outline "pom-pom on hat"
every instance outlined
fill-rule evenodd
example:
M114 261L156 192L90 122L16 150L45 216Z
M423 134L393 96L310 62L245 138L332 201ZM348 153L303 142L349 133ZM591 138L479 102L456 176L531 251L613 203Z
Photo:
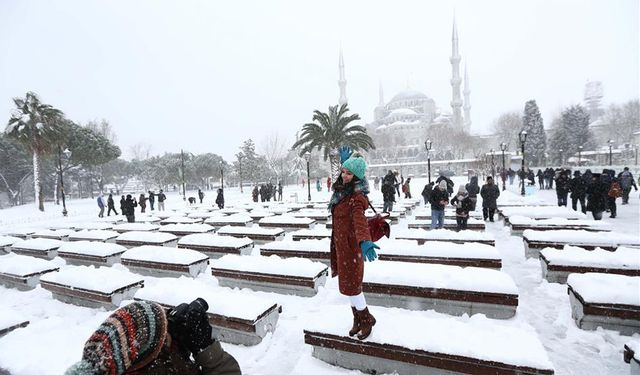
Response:
M365 174L367 166L365 161L363 157L358 153L354 152L349 159L346 160L342 165L342 167L348 170L361 180L365 180Z
M157 357L165 342L167 335L167 318L164 310L159 304L143 301L139 301L118 309L106 319L87 341L84 346L82 360L66 370L65 375L117 375L144 367Z

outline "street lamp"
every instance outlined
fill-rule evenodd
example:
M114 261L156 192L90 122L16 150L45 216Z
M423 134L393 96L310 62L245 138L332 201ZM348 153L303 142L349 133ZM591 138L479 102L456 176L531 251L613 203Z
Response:
M220 163L221 181L221 189L224 190L224 163L221 159Z
M500 148L502 153L502 180L503 184L502 191L506 190L506 182L507 174L505 164L505 152L507 148L507 144L503 142L500 144Z
M612 146L614 142L611 138L608 142L609 148L609 166L612 166Z
M563 162L563 149L559 149L558 151L559 153L560 167L562 166Z
M428 162L428 182L431 183L431 177L430 158L430 152L432 144L430 138L425 141L425 148L427 152Z
M522 182L521 191L521 195L525 197L525 146L527 134L526 130L522 130L519 134L519 139L521 146L521 154L522 158L521 169L521 184Z
M238 154L239 166L239 172L240 188L240 192L243 193L242 178L242 154L240 154L239 156Z
M581 164L581 154L583 147L581 144L579 147L578 145L578 166L582 165Z
M66 208L66 204L64 186L63 177L62 158L62 154L64 154L68 160L68 157L69 159L72 152L68 149L68 148L63 151L61 146L59 146L58 149L59 174L60 182L60 188L63 206L63 210L62 212L63 216L67 216L68 212Z
M494 150L493 148L490 150L491 154L491 168L492 178L496 179L495 178L495 171L494 154Z
M310 186L310 157L311 155L309 151L306 151L303 156L306 162L307 172L307 178L308 196L308 201L311 201Z

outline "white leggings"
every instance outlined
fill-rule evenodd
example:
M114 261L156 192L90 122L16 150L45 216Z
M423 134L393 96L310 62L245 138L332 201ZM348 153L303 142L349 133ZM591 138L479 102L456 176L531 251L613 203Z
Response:
M363 293L361 292L360 294L353 296L349 296L351 306L355 307L358 311L360 311L364 310L367 306L365 298Z

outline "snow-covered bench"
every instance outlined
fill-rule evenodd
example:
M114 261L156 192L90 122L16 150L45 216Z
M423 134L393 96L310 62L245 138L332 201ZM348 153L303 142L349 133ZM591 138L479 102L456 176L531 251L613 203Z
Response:
M259 210L255 209L257 210L253 210L248 214L254 221L258 221L261 219L266 217L270 217L275 215L274 213L262 210Z
M206 211L202 211L198 210L198 211L188 213L186 217L197 219L205 220L212 217L217 217L224 216L224 215L218 212L212 211L214 212Z
M561 218L569 220L589 220L588 216L580 211L575 211L567 207L549 206L524 206L520 207L499 207L497 210L499 217L503 218L506 224L510 222L510 216L523 216L538 220L544 219Z
M388 217L387 220L388 220L392 223L398 223L399 220L401 216L401 214L397 212L390 212ZM365 211L365 217L367 218L371 218L375 216L376 215L373 211L369 209L370 210ZM377 210L378 214L382 214L382 210Z
M215 228L207 224L167 224L162 226L159 230L159 232L170 233L176 236L180 237L192 234L211 233L215 232Z
M120 257L127 249L123 246L113 243L108 243L84 241L75 241L73 242L65 242L58 250L58 256L64 259L68 264L79 265L110 266L120 261Z
M260 247L260 255L267 256L276 255L283 258L304 258L314 261L318 261L328 265L330 261L330 239L324 238L326 239L314 240L300 240L296 241L292 240L276 241L265 244Z
M79 231L84 230L112 230L114 225L113 223L103 222L84 222L80 223L76 223L74 226L74 229Z
M133 231L123 233L118 236L115 241L118 244L129 248L138 246L147 245L174 247L177 245L178 237L170 233L154 232L141 232Z
M220 286L243 288L285 294L291 294L308 297L316 295L320 286L324 286L328 272L327 266L318 262L313 262L307 259L293 258L285 259L275 256L252 256L226 255L219 259L211 261L211 267L212 275L218 278Z
M159 222L162 226L166 225L177 224L200 224L204 221L202 220L203 219L184 216L171 216L171 217L164 219Z
M315 228L313 229L302 229L291 233L291 236L294 241L298 241L308 239L320 239L331 238L332 230L323 228Z
M250 255L254 246L253 240L245 237L239 238L228 236L222 236L210 234L191 234L193 235L188 235L178 240L178 248L192 249L202 253L213 259L229 254L240 255Z
M16 237L23 240L30 239L31 239L31 235L37 231L34 229L14 229L10 231L4 234L4 235L14 237Z
M282 205L271 205L266 208L267 211L275 214L276 215L280 215L292 212L293 211L289 208Z
M244 213L239 213L226 216L217 216L206 219L204 223L213 227L218 228L226 226L232 226L247 227L253 225L253 220L248 214Z
M132 232L130 231L143 232L150 232L157 231L160 227L159 225L148 223L123 223L114 225L113 230L119 233Z
M427 241L441 241L457 243L480 243L495 246L495 239L492 234L486 232L482 232L466 230L457 232L455 231L444 229L436 230L411 229L407 230L401 230L394 234L396 239L414 240L421 244Z
M570 299L572 317L580 329L594 330L598 327L614 330L626 335L631 335L635 333L640 333L640 277L636 277L611 274L587 273L585 274L570 274L567 280L568 292Z
M497 200L498 207L509 207L532 206L556 206L555 204L551 203L546 200L541 196L536 194L532 195L521 196L520 194L515 193L508 190L503 190Z
M115 239L119 236L118 232L110 230L80 230L69 235L68 241L86 241L107 242L111 243L115 242Z
M637 235L632 235L614 232L593 232L581 230L548 230L544 231L532 230L525 230L523 233L523 239L525 250L525 254L527 258L538 258L540 250L549 247L559 249L563 249L565 245L577 246L588 250L592 250L599 247L605 250L614 251L620 246L631 247L640 247L640 237Z
M62 229L56 230L44 229L46 230L41 230L34 232L31 236L31 238L37 238L50 239L64 241L68 240L68 236L76 232L71 229Z
M431 220L431 209L425 210L420 210L416 210L414 214L414 220ZM482 220L483 218L482 212L476 211L470 211L469 214L470 221L473 217L473 219L477 219ZM455 210L445 210L445 219L454 219L455 221L456 215Z
M407 223L409 229L430 229L431 223L431 218L423 220L412 220ZM467 222L467 230L484 231L485 229L485 225L484 221L473 218L469 218ZM444 222L443 228L448 229L455 230L457 227L457 223L455 219L445 219Z
M613 226L604 221L577 219L556 218L548 219L535 219L523 216L516 215L509 217L508 223L511 229L511 233L515 235L521 235L523 231L528 229L539 230L575 230L598 231L609 231L613 230Z
M0 255L4 254L9 252L11 247L12 246L23 240L17 237L0 235Z
M134 219L136 219L136 223L158 224L159 224L162 219L160 217L156 216L139 215Z
M0 256L0 284L4 285L11 288L16 288L19 290L26 290L33 289L39 282L40 276L49 272L59 271L60 267L46 260L35 258L28 256L13 254Z
M479 317L461 320L437 314L429 314L380 308L370 308L377 321L372 333L365 341L347 335L351 320L351 311L343 306L324 306L318 313L307 320L304 331L304 341L313 347L313 356L330 364L367 373L430 374L444 375L469 374L554 375L554 369L545 349L534 331L496 323L490 319Z
M319 222L327 222L331 218L331 214L326 207L323 209L303 209L292 213L291 215L295 217L304 217L309 218L315 220Z
M143 246L135 247L128 250L121 255L121 263L131 271L142 275L146 275L158 277L177 277L184 276L195 277L206 270L209 260L208 256L197 251L188 249L170 248L161 246L145 245Z
M74 266L64 268L58 272L48 273L40 277L40 286L51 292L56 299L66 303L93 308L105 307L108 311L117 308L123 300L131 299L137 290L143 287L144 283L142 278L131 273L109 267Z
M222 209L214 211L225 215L243 214L246 215L247 211L243 208L229 207L227 207Z
M292 231L300 229L311 229L315 227L316 221L313 219L305 217L295 217L288 215L277 215L263 218L258 221L258 226L266 228L280 228L286 231Z
M21 314L4 312L0 316L0 338L13 331L20 328L23 328L29 325L30 322L22 317Z
M432 310L453 315L457 315L482 313L489 317L499 319L508 319L515 315L518 304L518 289L511 277L505 273L495 270L471 267L463 268L455 266L386 261L378 261L367 264L363 282L363 290L369 304L390 307L398 307L413 310Z
M56 257L58 249L63 243L62 241L42 238L35 238L18 242L11 246L11 252L22 255L32 256L34 257L46 259L52 259Z
M188 303L197 298L204 298L209 303L208 317L213 331L213 335L218 341L240 345L255 345L260 343L267 333L275 331L279 317L282 308L273 300L224 288L214 287L200 283L196 280L184 278L177 279L158 279L151 281L135 294L135 299L153 301L168 307L173 307L183 303Z
M244 227L226 226L219 229L217 233L222 236L229 236L241 238L246 237L252 240L257 244L270 242L284 239L285 234L284 230L277 228Z
M640 340L636 339L624 345L624 353L623 358L625 363L629 363L630 367L629 375L640 375Z
M542 268L542 276L550 282L565 283L569 274L574 273L602 273L617 274L631 276L640 276L640 251L635 249L620 247L614 252L604 250L597 248L594 250L587 250L577 247L567 245L561 250L553 248L546 248L540 251L540 260Z

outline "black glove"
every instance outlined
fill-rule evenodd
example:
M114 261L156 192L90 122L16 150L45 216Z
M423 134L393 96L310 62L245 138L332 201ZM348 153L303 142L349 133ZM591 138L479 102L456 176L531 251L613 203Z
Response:
M194 356L214 342L212 338L212 328L208 320L206 313L198 311L192 310L189 315L187 328L188 332L184 344L194 355Z

